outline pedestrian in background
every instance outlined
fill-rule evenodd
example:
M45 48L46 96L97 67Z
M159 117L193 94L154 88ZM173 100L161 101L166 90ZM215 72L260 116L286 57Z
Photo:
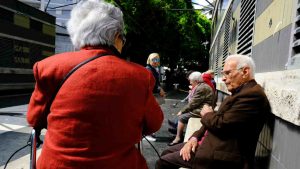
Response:
M148 56L146 68L150 71L155 79L155 84L152 91L154 96L155 96L157 103L160 105L165 103L165 92L162 87L161 87L159 78L160 76L159 70L160 62L160 57L158 53L152 53ZM156 141L156 138L155 133L152 134L145 137L150 141Z
M215 74L214 70L210 70L212 69L208 70L205 72L203 73L205 74L209 74L211 77L211 83L212 83L214 87L214 91L216 91L216 83L214 79L215 75Z
M47 128L43 148L37 163L37 169L97 169L101 168L110 169L148 169L146 161L139 151L135 146L141 140L142 134L150 134L160 129L163 119L163 114L152 93L155 84L155 80L150 72L141 66L127 61L121 57L121 51L125 42L124 31L123 15L120 9L102 0L86 0L78 3L73 9L67 27L73 44L78 51L59 54L49 57L35 64L33 69L36 82L35 88L30 100L27 116L28 123L36 129ZM67 73L78 64L97 55L102 56L84 65L77 70L67 79L58 92L49 110L47 110L47 105L55 90Z
M160 62L160 57L158 53L152 53L148 56L146 68L152 73L155 79L155 85L153 89L153 93L159 101L160 99L160 97L165 97L165 92L162 87L161 87L159 78L160 76L159 70Z
M228 90L232 93L222 103L217 112L213 111L212 107L205 105L200 113L202 117L201 119L202 127L192 135L187 143L184 143L173 146L163 152L161 159L156 162L156 169L163 169L185 167L196 169L247 169L254 169L254 157L258 138L263 126L271 112L270 104L261 86L257 84L254 78L255 65L253 59L245 55L231 55L226 58L223 70L223 80ZM198 141L201 141L199 145Z

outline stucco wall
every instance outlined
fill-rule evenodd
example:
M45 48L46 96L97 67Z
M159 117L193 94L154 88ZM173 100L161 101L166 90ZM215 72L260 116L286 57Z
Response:
M298 126L300 126L300 69L296 69L294 70L288 70L275 72L259 73L255 75L257 82L263 86L266 94L269 99L272 109L273 114L281 118Z

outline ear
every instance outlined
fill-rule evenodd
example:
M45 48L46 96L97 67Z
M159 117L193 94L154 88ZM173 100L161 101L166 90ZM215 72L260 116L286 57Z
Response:
M117 32L115 35L114 40L115 38L115 44L118 39L120 35L121 34Z
M114 43L115 48L121 53L123 45L123 43L121 39L119 38L120 34L121 33L116 33Z
M246 67L244 67L242 71L243 75L243 78L248 77L250 77L250 69L247 65Z

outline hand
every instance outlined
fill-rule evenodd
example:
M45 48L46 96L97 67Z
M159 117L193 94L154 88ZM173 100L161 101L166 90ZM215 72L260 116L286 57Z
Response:
M161 97L165 97L165 92L161 87L160 89L160 95Z
M178 116L182 115L182 112L180 111L177 113L177 117Z
M206 104L205 104L202 109L200 113L202 117L208 113L212 113L213 111L212 107Z
M180 151L180 156L182 156L182 159L185 161L189 161L191 158L191 154L192 152L195 153L195 151L198 145L197 140L196 138L192 137L183 147Z

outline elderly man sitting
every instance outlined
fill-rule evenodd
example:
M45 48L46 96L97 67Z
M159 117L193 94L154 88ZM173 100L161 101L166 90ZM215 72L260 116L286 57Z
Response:
M227 97L220 106L215 114L211 107L207 106L203 107L200 113L202 117L201 121L202 127L192 135L188 142L176 145L169 148L162 153L162 158L156 162L156 169L166 169L184 167L188 167L194 169L254 169L254 158L257 141L261 130L271 111L269 102L261 86L257 84L254 78L254 70L255 66L254 62L250 57L243 55L231 55L225 60L225 64L222 72L223 76L222 79L231 93L231 96Z

